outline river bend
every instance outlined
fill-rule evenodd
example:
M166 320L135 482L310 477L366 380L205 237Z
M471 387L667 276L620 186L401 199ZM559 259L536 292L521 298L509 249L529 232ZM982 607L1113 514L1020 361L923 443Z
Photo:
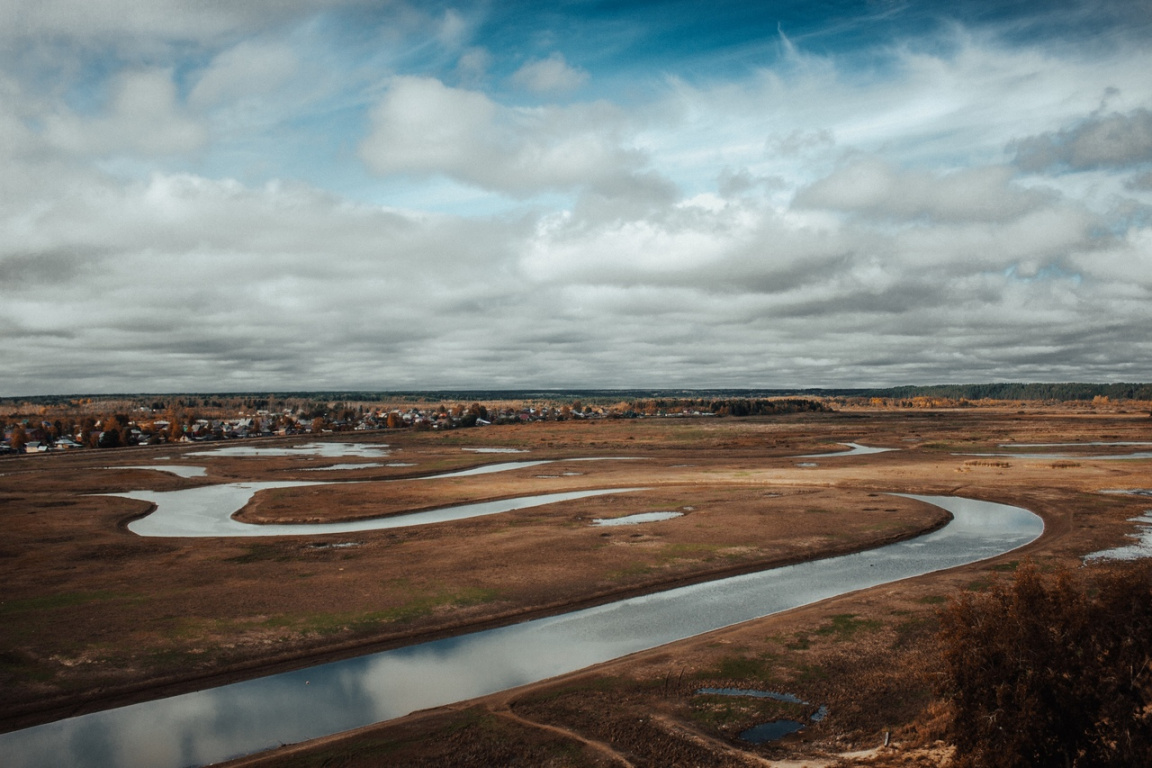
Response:
M0 753L11 768L118 766L125 768L158 768L202 765L395 718L420 709L448 704L527 684L724 627L846 593L994 557L1032 542L1044 531L1041 519L1023 508L959 497L906 495L948 510L955 518L944 528L917 538L863 552L673 589L565 614L91 714L0 735Z

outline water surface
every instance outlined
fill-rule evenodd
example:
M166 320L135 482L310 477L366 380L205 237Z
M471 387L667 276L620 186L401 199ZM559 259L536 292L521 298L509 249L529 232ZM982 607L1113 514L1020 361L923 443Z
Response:
M851 443L840 443L850 448L846 451L837 451L824 453L801 455L792 458L825 458L842 457L862 455L868 455L898 450L894 448L876 447L872 447L850 442Z
M129 523L128 529L137 535L151 537L239 537L331 534L380 530L461 520L593 496L638 491L642 488L621 488L560 492L465 504L391 516L329 523L283 524L251 524L234 519L233 515L245 506L258 491L318 485L327 483L300 481L277 481L222 484L174 491L139 490L110 495L146 501L157 506L153 513Z
M687 586L560 615L107 711L72 718L0 736L0 753L10 768L117 766L124 768L174 768L201 765L395 718L419 709L444 705L534 682L727 626L853 591L993 557L1033 541L1044 530L1040 518L1021 508L965 498L900 494L947 509L955 518L938 531L910 540L859 553Z
M139 469L166 472L184 478L189 478L202 477L206 476L206 468L201 466L181 465L151 465L147 466L109 467L112 469Z
M655 512L641 513L615 518L593 519L593 524L597 526L619 526L632 525L650 522L654 522L672 519L682 516L683 512L669 511L659 511Z

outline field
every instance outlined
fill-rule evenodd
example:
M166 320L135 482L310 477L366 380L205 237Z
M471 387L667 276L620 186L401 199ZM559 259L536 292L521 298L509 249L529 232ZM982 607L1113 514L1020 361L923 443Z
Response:
M519 759L528 765L754 765L785 760L812 765L861 760L935 764L944 752L933 685L937 612L952 596L986 587L1028 559L1046 572L1080 568L1085 554L1126 544L1148 499L1100 491L1152 487L1148 461L1089 458L1132 451L1120 446L1029 448L1070 454L1052 458L1001 457L1001 444L1151 441L1152 421L1145 412L1020 408L861 410L751 418L635 419L538 423L459 430L328 436L325 440L387 445L387 457L187 455L216 444L120 449L0 460L0 572L4 585L0 627L0 729L10 730L74 714L594 604L676 585L873 547L922 533L946 522L940 510L890 493L954 494L1024 506L1044 518L1047 530L1035 544L1000 558L841 597L618 660L574 675L241 761L251 765L493 765ZM301 480L325 484L261 491L236 517L252 523L325 522L375 517L468 502L566 490L645 488L448 523L359 533L235 539L144 538L127 531L127 523L150 512L149 503L106 495L135 489L173 490L228 481ZM829 716L778 742L754 746L736 737L749 726L783 717L808 717L821 704ZM698 694L705 686L786 691L813 705ZM506 472L430 480L425 475L513 460L555 460ZM601 528L591 521L653 511L680 511L675 520ZM846 441L896 449L872 455L798 458L842 449ZM204 477L184 477L138 466L205 466ZM274 448L310 440L245 441ZM363 466L316 472L333 464Z

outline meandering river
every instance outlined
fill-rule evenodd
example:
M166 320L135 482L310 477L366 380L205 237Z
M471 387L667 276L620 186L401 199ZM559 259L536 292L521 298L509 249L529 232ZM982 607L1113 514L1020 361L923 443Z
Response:
M849 592L989 558L1028 544L1043 532L1042 521L1026 509L966 498L908 495L950 511L955 519L942 529L910 540L855 554L816 561L679 588L556 616L68 719L0 736L0 755L11 768L110 766L149 768L197 766L398 717L418 709L447 704L530 683L727 626Z

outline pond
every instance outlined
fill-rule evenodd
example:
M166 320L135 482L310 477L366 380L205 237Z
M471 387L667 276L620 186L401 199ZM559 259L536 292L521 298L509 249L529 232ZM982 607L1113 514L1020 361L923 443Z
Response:
M375 457L388 456L391 452L387 444L375 444L332 442L312 442L285 447L241 445L221 447L185 453L184 456L237 457L263 457L314 456L324 458L363 457Z
M601 518L593 519L593 525L604 527L633 525L650 522L657 522L681 517L684 513L676 511L658 511L656 512L641 513L615 518Z
M905 495L947 509L955 517L946 527L915 539L854 554L810 562L673 589L555 616L64 720L0 736L0 752L10 768L109 766L158 768L201 765L395 718L419 709L440 706L534 682L727 626L846 593L992 557L1025 545L1043 533L1042 520L1022 508L958 497Z

